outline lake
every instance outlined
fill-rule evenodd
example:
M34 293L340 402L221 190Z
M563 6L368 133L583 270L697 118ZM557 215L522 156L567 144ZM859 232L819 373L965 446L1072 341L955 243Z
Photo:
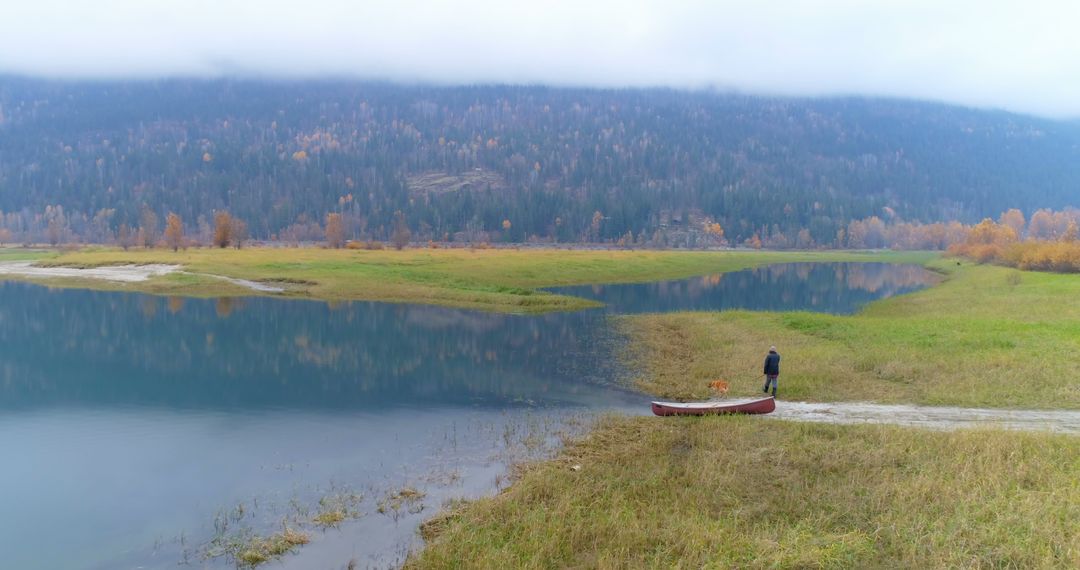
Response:
M782 263L722 274L716 274L681 280L631 284L595 285L555 288L550 290L562 294L598 300L605 303L607 311L624 314L633 313L706 310L809 311L837 314L852 314L871 301L915 291L937 283L941 278L920 266L879 263Z
M620 341L606 324L609 313L694 309L813 310L849 314L867 302L927 286L937 278L918 267L877 264L789 264L665 283L559 289L609 303L606 309L538 316L511 316L430 307L356 302L336 304L263 298L206 300L58 289L20 283L0 283L0 446L8 457L0 474L2 567L85 569L203 567L232 567L227 557L203 558L221 551L210 541L310 522L322 499L347 500L360 516L326 532L311 530L312 542L276 568L342 568L353 558L359 567L395 565L417 543L416 526L450 498L480 496L504 485L507 464L552 453L564 435L579 433L598 410L648 414L648 396L627 389L614 355ZM399 504L389 499L406 486L425 496Z

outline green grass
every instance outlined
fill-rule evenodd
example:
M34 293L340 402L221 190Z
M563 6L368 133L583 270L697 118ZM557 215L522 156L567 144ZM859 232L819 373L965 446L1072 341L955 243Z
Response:
M569 445L557 459L528 466L510 488L496 497L455 504L423 527L429 544L409 561L410 568L474 567L557 568L1080 568L1080 437L983 429L943 432L876 425L830 425L774 421L758 417L665 418L616 416L603 421L587 438ZM620 324L631 336L627 357L641 369L640 387L665 397L709 397L707 381L722 377L732 382L732 394L758 394L764 350L775 342L784 354L781 397L812 400L865 400L1007 407L1080 408L1080 278L930 259L929 265L947 276L940 286L872 304L853 317L805 313L685 313L620 317Z
M0 262L40 260L57 255L55 251L35 249L19 248L0 248Z
M731 394L754 394L762 384L761 363L768 346L776 343L783 357L780 389L782 398L815 401L858 400L983 407L1080 408L1080 302L1080 276L1029 272L941 260L930 265L948 274L946 281L933 288L871 304L853 317L798 312L764 313L737 311L722 313L677 313L620 317L620 324L633 338L628 358L642 371L638 384L647 391L663 397L690 399L708 397L707 381L723 377L732 384Z
M167 250L129 250L91 248L44 259L41 264L80 267L129 264L178 264L191 273L218 275L277 284L287 289L283 296L332 300L365 300L431 304L498 311L530 313L580 309L596 305L593 301L541 292L538 288L580 284L653 281L736 270L769 263L796 261L876 261L925 262L935 255L926 253L860 252L664 252L651 251L410 249L403 251L332 250L315 248L194 249L175 253ZM106 289L135 290L157 294L211 297L256 294L251 290L204 276L175 274L139 284L112 284L104 282L48 280L53 284Z
M588 437L568 447L558 459L532 466L507 491L495 497L455 506L424 526L429 545L406 565L410 568L476 567L495 568L1070 568L1080 567L1080 438L992 431L935 432L880 426L838 426L771 421L752 417L695 418L610 418Z

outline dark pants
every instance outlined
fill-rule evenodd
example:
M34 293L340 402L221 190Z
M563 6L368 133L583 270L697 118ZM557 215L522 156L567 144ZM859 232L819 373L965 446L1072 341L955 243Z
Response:
M769 374L771 375L766 375L766 379L765 384L763 391L767 393L769 391L770 383L772 386L772 394L775 398L776 395L778 382L778 375Z

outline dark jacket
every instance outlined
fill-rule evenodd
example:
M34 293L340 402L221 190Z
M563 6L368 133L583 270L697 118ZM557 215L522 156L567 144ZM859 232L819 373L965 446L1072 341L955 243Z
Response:
M780 371L780 366L779 366L781 357L776 351L770 351L768 355L766 356L764 364L764 374L769 375L779 375Z

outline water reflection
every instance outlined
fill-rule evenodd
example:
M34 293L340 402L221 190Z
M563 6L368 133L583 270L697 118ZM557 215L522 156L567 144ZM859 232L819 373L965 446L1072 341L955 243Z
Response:
M218 509L259 498L259 524L276 525L283 516L265 505L317 500L316 487L337 481L367 490L400 483L425 469L452 466L463 477L455 492L485 492L501 469L491 464L493 442L503 442L502 427L537 414L547 417L589 409L643 409L640 396L617 386L612 343L602 314L586 313L520 317L403 305L285 301L263 298L203 300L47 288L19 283L0 283L0 446L10 458L0 474L0 536L7 538L0 567L111 568L123 567L173 568L186 548L199 545L215 531L209 525ZM343 562L352 550L385 566L415 539L415 526L390 524L373 517L379 535L355 535L344 547ZM227 568L225 560L204 564Z
M597 285L552 289L559 293L595 299L605 303L608 311L619 313L662 312L685 310L718 310L739 309L776 311L799 310L840 314L852 314L871 301L918 290L936 283L940 278L920 266L879 263L789 263L765 266L732 273L710 275L683 280L639 284Z
M328 304L261 299L182 300L75 290L53 291L27 284L0 283L0 409L55 405L149 405L173 408L306 408L371 409L438 404L501 406L522 404L601 404L607 400L615 372L609 335L597 315L585 313L529 317L497 315L429 307L367 303Z
M579 410L621 410L648 413L647 398L618 387L613 340L604 310L533 317L496 315L431 307L364 303L331 304L261 298L204 300L48 288L0 282L0 445L8 459L0 473L0 535L6 538L1 566L67 568L174 568L178 559L177 533L185 532L190 545L208 537L206 526L216 511L259 496L261 505L313 496L312 487L332 481L369 489L382 489L429 467L444 468L448 462L462 475L454 493L488 492L501 466L488 460L495 442L506 443L509 427L530 417L552 418ZM612 312L731 308L852 312L869 300L918 289L934 279L918 267L843 264L793 264L656 284L576 288L563 291L604 300ZM334 565L354 554L385 566L414 540L418 516L406 524L387 524L380 518L364 519L364 533L341 533L339 552L310 547L292 563L301 567ZM265 516L264 524L277 525L281 517Z

